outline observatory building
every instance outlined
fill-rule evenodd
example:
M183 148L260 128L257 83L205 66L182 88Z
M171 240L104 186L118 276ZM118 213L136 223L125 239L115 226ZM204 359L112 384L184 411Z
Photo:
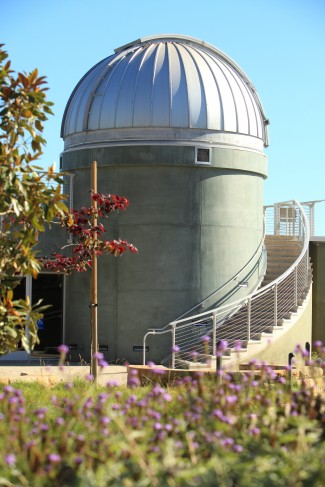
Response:
M79 82L70 96L63 118L61 135L64 140L64 149L61 159L61 170L74 174L74 208L88 205L91 161L96 160L98 165L98 192L123 195L131 201L128 211L112 217L107 225L107 238L124 238L138 247L138 255L125 255L119 259L104 257L99 260L98 307L99 341L109 360L126 359L133 363L141 362L142 339L148 328L161 327L193 310L199 312L254 291L263 277L263 255L261 243L263 236L263 183L267 175L267 158L263 150L268 144L268 122L254 86L236 63L216 48L195 38L176 35L161 35L142 38L116 49L114 53L91 68ZM75 343L89 349L89 275L85 273L68 276L65 288L65 343ZM149 347L147 358L158 362L165 354L170 340L163 339ZM244 282L233 277L246 266Z

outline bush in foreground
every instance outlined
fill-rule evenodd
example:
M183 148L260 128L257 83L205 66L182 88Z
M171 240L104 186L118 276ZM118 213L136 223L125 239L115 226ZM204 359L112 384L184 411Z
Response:
M155 384L144 389L138 387L138 377L133 375L133 388L127 390L110 384L97 392L93 389L85 393L78 385L68 384L52 390L50 399L44 399L44 405L40 407L39 398L36 409L21 390L10 385L3 388L0 398L0 485L35 486L171 486L322 486L325 481L325 402L323 396L314 394L304 385L291 392L284 377L278 376L266 365L259 369L259 381L253 370L235 378L227 374L212 379L198 375L193 379L188 377L168 388Z

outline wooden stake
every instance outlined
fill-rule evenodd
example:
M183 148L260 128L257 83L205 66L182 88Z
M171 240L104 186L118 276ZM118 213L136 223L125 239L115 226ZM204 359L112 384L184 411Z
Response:
M98 377L98 358L93 356L98 353L98 331L97 310L98 306L97 287L97 258L95 250L92 251L91 268L91 337L91 374L93 375L95 384L97 387ZM93 160L91 168L91 186L92 194L97 192L97 162ZM97 210L97 201L91 200L91 207ZM93 215L92 222L92 226L97 226L97 217ZM97 240L97 235L94 235L94 240Z

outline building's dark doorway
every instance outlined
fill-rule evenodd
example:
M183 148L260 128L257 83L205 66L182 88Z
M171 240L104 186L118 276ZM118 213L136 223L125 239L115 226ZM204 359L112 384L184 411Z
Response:
M24 278L19 278L16 280L12 279L19 284L17 284L15 288L14 286L13 293L13 298L14 300L18 300L22 299L25 300L26 298L26 279Z
M45 310L43 319L39 321L38 328L38 335L41 342L34 348L37 350L44 350L47 348L57 347L62 343L63 335L63 276L58 274L39 274L37 278L32 280L32 303L35 304L42 298L42 305L52 305L47 309Z

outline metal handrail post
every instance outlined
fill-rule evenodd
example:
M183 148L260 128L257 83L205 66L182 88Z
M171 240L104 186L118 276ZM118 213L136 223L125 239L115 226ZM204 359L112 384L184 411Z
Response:
M286 207L285 210L285 235L290 235L290 227L288 211L288 207Z
M216 378L218 383L221 384L222 382L222 351L220 351L216 350Z
M175 369L175 354L176 336L176 323L172 323L172 358L172 369Z
M314 227L315 207L315 203L314 203L310 205L310 235L313 236L314 236Z
M248 342L250 340L251 332L251 298L248 299L247 308L247 338Z
M279 217L280 208L279 210L279 204L275 204L274 207L274 235L279 235L280 233L280 231L279 224L280 226Z
M291 211L292 229L292 236L295 237L296 235L296 211L295 206L293 203L291 207Z
M274 326L277 326L277 324L278 318L277 320L278 314L278 285L279 284L275 283L274 290Z
M216 331L217 317L217 313L214 313L213 316L213 334L212 339L213 337L212 344L212 349L213 353L212 353L215 357L216 353Z
M156 334L153 332L149 332L146 334L145 335L143 339L143 365L146 365L146 339L149 334L154 334L152 335Z
M297 306L298 298L298 266L296 266L294 272L294 306Z

